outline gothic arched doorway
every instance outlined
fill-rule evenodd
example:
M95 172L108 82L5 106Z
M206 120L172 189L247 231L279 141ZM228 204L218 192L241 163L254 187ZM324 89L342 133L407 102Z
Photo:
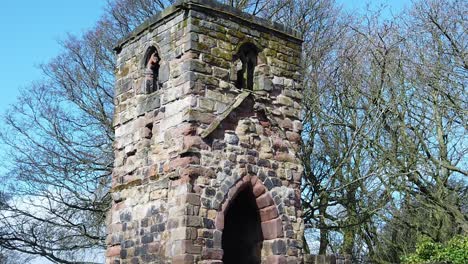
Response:
M248 186L238 193L236 197L231 203L227 209L224 220L224 227L222 239L223 257L223 263L228 264L260 264L261 260L261 252L263 237L259 212L254 194L251 186Z

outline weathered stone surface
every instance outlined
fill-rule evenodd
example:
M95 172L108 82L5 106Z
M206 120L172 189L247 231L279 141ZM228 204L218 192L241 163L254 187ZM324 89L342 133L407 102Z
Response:
M262 263L300 263L302 259L302 236L304 225L301 218L299 193L302 168L296 156L300 142L302 127L300 116L301 85L300 71L301 41L294 32L281 26L256 18L210 0L182 0L145 23L117 46L115 132L115 158L112 185L113 205L108 218L107 263L223 263L223 233L226 223L226 215L242 190L249 190L258 209L264 241ZM252 87L240 88L239 84L245 76L237 73L243 66L238 53L243 43L252 43L258 51ZM145 55L149 47L155 47L160 58L156 84L158 89L148 92Z
M113 246L108 248L106 254L107 257L115 257L120 255L121 248L120 244L119 246Z
M274 204L274 202L272 198L270 193L268 192L261 195L262 196L257 197L256 202L258 208L261 209L270 206Z
M266 260L265 264L287 264L286 258L284 256L280 256L275 255L271 256L268 256Z
M280 218L277 218L272 220L266 221L261 223L263 235L265 240L273 239L283 237L283 230L282 223Z
M273 206L266 207L262 209L260 209L260 216L263 222L264 221L268 221L276 218L280 215L278 215L278 211L275 205L271 205Z
M304 255L304 264L351 264L352 260L351 255L327 255L329 256L321 255Z

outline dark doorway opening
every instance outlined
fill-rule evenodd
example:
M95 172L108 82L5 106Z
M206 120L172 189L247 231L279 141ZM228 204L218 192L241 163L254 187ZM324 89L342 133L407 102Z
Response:
M261 222L260 217L252 187L248 187L238 193L237 197L233 200L227 210L225 217L224 227L222 239L222 245L224 253L223 258L223 262L226 264L257 264L261 263L261 253L263 238L261 227Z

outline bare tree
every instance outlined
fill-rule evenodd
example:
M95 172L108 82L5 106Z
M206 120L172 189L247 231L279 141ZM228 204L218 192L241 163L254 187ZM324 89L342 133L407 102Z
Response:
M320 254L335 252L353 254L356 262L386 263L399 261L401 256L413 250L416 237L425 234L442 243L453 234L467 234L466 142L467 117L466 79L467 73L466 2L456 0L417 1L402 16L383 21L378 13L345 15L333 0L225 0L221 2L258 16L296 28L304 38L304 125L302 159L305 170L302 199L306 226L318 236ZM8 171L2 178L4 185L0 197L0 248L44 257L56 263L71 263L85 259L85 251L104 249L105 231L105 215L109 206L109 192L113 157L112 147L113 77L114 64L113 45L147 19L175 1L169 0L116 0L108 2L104 16L86 33L80 36L69 36L62 42L63 52L41 67L45 78L24 89L17 104L5 115L5 126L0 133L1 142L9 149L2 164Z
M416 3L410 11L403 17L399 34L404 41L401 46L401 71L398 75L401 84L392 91L396 99L388 102L393 105L393 120L386 119L384 132L389 135L388 145L392 147L385 149L378 143L386 162L391 164L390 168L399 173L399 177L388 181L388 187L395 191L398 198L393 201L388 211L392 217L387 221L390 232L405 230L413 237L402 237L396 236L391 240L380 240L382 248L393 248L398 256L414 249L415 236L426 235L438 242L445 242L456 234L466 234L468 219L466 213L466 156L468 149L465 143L467 138L466 113L467 106L466 79L467 74L466 59L466 20L464 16L468 6L464 1L422 1Z
M358 236L367 237L366 225L372 222L372 218L385 203L388 194L381 184L380 178L384 177L384 172L375 162L377 158L369 146L369 141L379 133L381 127L382 111L375 103L382 85L380 81L381 68L379 62L382 58L373 57L380 45L370 41L379 34L385 35L387 32L376 29L363 35L356 27L363 27L357 22L348 19L346 26L341 27L341 33L335 40L335 46L330 51L329 59L319 69L322 73L312 75L311 94L307 96L306 107L304 156L306 169L304 195L305 219L320 230L320 254L325 254L330 244L329 238L331 230L341 233L343 241L339 247L330 250L348 254L355 253L356 248L355 244Z
M5 203L0 212L0 224L2 231L0 238L0 247L29 254L41 256L58 263L70 263L82 260L86 251L103 249L106 236L104 219L110 202L109 193L113 156L112 146L113 134L112 128L114 65L113 47L119 39L130 33L133 29L174 1L134 0L116 0L108 2L105 14L97 23L95 27L81 36L70 35L62 42L63 52L41 67L44 74L44 80L36 82L22 91L18 101L5 116L5 126L0 133L1 142L6 145L9 151L5 156L3 166L9 170L2 178L5 183L5 192L13 198ZM222 1L250 13L266 17L274 13L271 18L286 20L293 15L300 19L301 13L289 13L286 8L294 8L294 1ZM302 14L307 14L306 1L296 1L303 6Z
M108 11L93 29L78 37L70 35L61 43L64 51L49 62L41 66L45 79L35 83L22 91L18 101L4 117L5 126L0 133L1 142L6 145L9 151L5 156L3 167L9 171L2 177L6 183L4 192L13 198L4 203L0 213L0 247L29 254L42 256L56 263L71 263L85 259L85 252L103 249L106 236L105 227L105 216L110 204L109 192L113 159L112 143L113 139L112 117L113 113L113 79L114 62L113 47L118 40L130 32L136 24L148 18L162 8L162 3L156 4L151 1L132 1L122 0L109 3Z
M445 241L454 234L466 232L467 218L462 209L465 202L460 194L466 187L466 143L466 69L465 65L466 47L466 23L463 16L467 9L463 1L430 1L416 3L408 13L392 20L382 21L377 13L348 20L329 52L329 60L314 60L323 63L315 72L306 66L306 87L310 89L305 102L306 111L303 160L306 170L304 192L305 219L320 232L320 254L328 250L351 254L357 258L361 255L375 263L389 261L382 256L386 255L383 227L405 226L410 234L415 234L404 238L414 242L419 234L429 234L435 241ZM399 244L392 261L398 261L401 255L414 249L413 244L396 239L393 244ZM336 243L336 232L339 238L338 248L333 248ZM313 61L306 58L306 63ZM428 218L432 221L422 221Z

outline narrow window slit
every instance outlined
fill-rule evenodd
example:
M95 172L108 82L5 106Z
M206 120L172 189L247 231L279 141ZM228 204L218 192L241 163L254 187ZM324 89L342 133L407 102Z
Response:
M237 65L237 76L236 87L239 89L244 89L253 90L254 79L254 75L255 67L257 66L257 62L258 48L254 45L250 43L246 43L241 46L237 55L237 59L240 60L240 65Z
M151 93L156 91L160 89L160 86L158 78L159 73L160 63L161 60L156 48L153 46L147 50L145 57L145 83L146 93Z

